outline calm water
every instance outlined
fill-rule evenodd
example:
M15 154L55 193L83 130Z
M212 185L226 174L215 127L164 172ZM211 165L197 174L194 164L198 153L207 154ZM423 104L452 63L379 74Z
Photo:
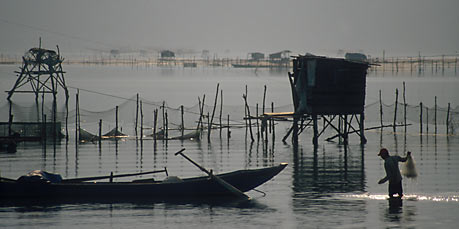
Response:
M0 153L0 171L2 176L16 178L34 169L42 169L60 174L68 178L119 173L147 171L166 167L171 175L187 177L203 174L197 168L173 154L180 149L186 148L186 153L202 165L219 173L245 168L255 168L275 165L281 162L288 162L289 166L276 177L259 188L266 196L254 191L247 193L254 199L248 202L168 202L72 203L45 205L11 206L0 206L0 227L11 228L45 227L50 228L248 228L385 228L392 227L425 228L453 228L458 224L457 213L459 205L459 136L419 135L415 126L406 133L394 133L389 129L365 132L369 143L361 147L357 136L351 135L350 145L346 147L335 142L325 142L325 138L335 134L327 131L321 138L317 150L311 145L312 137L309 129L301 135L298 146L291 145L290 138L285 144L281 140L289 126L281 122L276 128L276 138L266 146L257 142L251 143L245 129L232 129L232 136L229 140L223 132L221 139L217 131L213 134L210 144L205 137L203 141L170 141L166 144L160 141L155 146L150 139L141 143L132 139L118 142L104 141L100 147L95 144L83 144L75 147L73 135L67 145L64 141L55 146L48 144L45 150L37 143L20 144L15 154ZM291 96L286 73L263 70L245 70L221 68L138 68L106 66L68 66L66 79L73 96L75 87L128 98L138 93L152 101L166 101L171 106L191 106L197 103L197 96L207 95L206 104L212 104L216 84L220 83L227 107L242 105L242 95L247 84L251 104L262 101L263 85L268 85L267 100L279 106L290 104ZM455 107L459 99L459 79L453 76L415 77L408 76L387 76L368 77L367 104L378 100L379 90L383 91L383 100L393 101L395 87L401 88L402 82L407 81L407 101L415 105L421 101L431 105L437 95L439 105L444 106L449 102ZM402 205L392 206L386 199L387 184L378 185L377 181L385 175L382 161L376 155L380 147L387 147L392 153L412 151L419 174L417 180L404 179L405 198ZM86 92L81 92L81 108L93 111L103 111L122 103L122 99ZM9 90L15 79L12 73L17 66L0 66L1 91ZM22 95L15 98L18 104L21 100L34 100ZM164 175L154 175L158 179L163 179ZM7 121L7 117L1 117L2 121Z

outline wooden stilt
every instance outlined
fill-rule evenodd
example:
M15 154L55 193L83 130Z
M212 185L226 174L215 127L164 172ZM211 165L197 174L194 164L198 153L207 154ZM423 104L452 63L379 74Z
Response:
M338 135L339 133L338 137L339 135L338 139L338 143L341 144L342 142L342 135L343 137L342 133L343 125L342 120L343 120L341 115L338 115Z
M317 115L313 114L312 116L313 124L313 144L314 146L318 146L318 124Z
M343 132L344 130L343 135L343 139L344 141L343 140L344 145L347 145L348 143L348 130L349 126L348 128L349 125L347 121L347 115L342 116L344 117L343 120L344 125Z
M359 130L360 128L360 140L361 144L366 144L367 142L367 140L366 140L364 132L365 128L364 119L365 121L365 115L363 111L360 115Z

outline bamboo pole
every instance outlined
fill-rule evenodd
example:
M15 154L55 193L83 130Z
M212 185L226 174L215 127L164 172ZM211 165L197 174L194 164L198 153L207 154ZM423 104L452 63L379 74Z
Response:
M394 116L393 127L393 131L396 132L396 122L397 116L398 100L398 88L396 88L396 93L395 97L396 95L395 101Z
M458 60L457 55L456 53L455 62L455 76L457 73L457 64Z
M135 173L125 174L113 175L113 172L111 172L111 175L107 176L100 176L90 177L78 178L66 179L62 180L62 183L76 183L81 182L98 180L107 179L111 179L121 177L137 176L142 175L157 173L163 172L167 173L167 171L165 168L164 170L154 171L145 172Z
M199 97L198 98L199 106L200 116L199 114L199 119L197 127L197 130L201 129L202 132L203 128L203 117L205 101L205 94L203 97L202 103L201 105L201 101Z
M245 94L246 98L248 94L248 87L249 86L245 85ZM245 113L245 117L248 117L247 110L247 106L244 106ZM249 120L245 119L246 129L247 131L248 125L248 121Z
M253 142L255 141L253 135L251 121L250 111L249 106L247 100L247 95L245 94L244 93L243 98L245 102L246 112L247 110L246 122L248 122L248 126L250 133L251 141Z
M450 117L450 103L448 103L447 113L446 122L446 134L449 135L449 127L450 119L449 121Z
M275 126L274 119L271 119L271 129L273 137L273 142L274 144L275 134ZM271 110L273 114L274 112L274 102L272 102L271 105Z
M102 119L100 119L99 122L99 137L98 135L99 139L98 137L99 142L99 146L101 144L102 136Z
M157 123L158 109L155 109L153 115L153 139L156 144L156 137L157 139L156 133L157 127Z
M406 86L404 81L403 84L403 93L404 109L404 130L406 134L407 128L406 122L407 118L407 113L406 111L407 107L406 98Z
M138 126L139 110L139 95L137 92L136 97L136 111L135 126L135 134L137 140L138 134Z
M230 116L228 113L227 118L228 116L227 125L227 137L229 141L230 135Z
M217 83L216 95L215 96L213 109L212 114L212 116L210 120L210 126L208 128L208 139L210 142L211 129L213 122L214 117L217 104L219 91L219 83Z
M437 96L435 96L435 101L434 116L434 131L436 135L437 133Z
M184 134L184 106L182 105L180 106L181 114L181 135L183 138Z
M421 136L423 132L423 104L424 103L420 102L420 132Z
M223 90L221 90L220 95L220 105L219 120L220 132L219 130L220 137L221 139L222 135L222 119L223 103Z
M259 141L260 137L260 129L258 117L259 117L258 111L259 109L258 103L256 103L256 118L257 116L256 121L257 137L257 141Z
M265 103L266 97L267 87L268 86L264 85L264 90L263 99L262 110L262 114L266 113L265 112Z
M9 106L9 114L8 129L8 136L11 136L12 134L12 124L13 120L12 109L12 101L10 100L8 100Z
M79 134L78 136L79 131L78 127L79 117L79 89L77 89L76 97L75 110L75 141L76 145L78 145L79 139Z
M182 156L197 167L202 171L209 175L210 178L214 180L218 183L223 187L236 196L241 197L247 199L251 199L241 191L235 187L228 183L222 179L214 175L213 174L212 170L210 171L201 166L191 159L184 154L182 152L186 149L183 149L174 154L176 155L180 155L179 154Z
M165 124L164 128L165 132L164 131L165 135L164 136L165 140L168 140L168 129L169 131L168 124L168 114L166 109L165 114Z
M426 105L426 134L430 133L429 132L429 109Z
M118 114L119 108L120 107L116 106L115 120L116 124L115 133L115 139L118 133Z
M381 130L383 130L383 114L382 99L381 90L379 90L379 95L380 111L380 118Z
M165 110L165 101L163 101L163 103L161 107L162 109L162 124L164 132L164 137L166 133L165 125L166 127Z
M141 119L140 124L141 122L140 127L140 133L141 145L143 141L143 119L144 117L143 112L143 108L142 101L140 101L140 117Z
M207 114L208 126L208 132L207 139L208 137L208 142L210 142L210 138L211 126L211 119L209 111Z

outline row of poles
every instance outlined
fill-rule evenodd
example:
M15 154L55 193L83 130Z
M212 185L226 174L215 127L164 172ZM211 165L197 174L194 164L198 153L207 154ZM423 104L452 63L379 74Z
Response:
M381 130L385 127L392 127L395 133L397 127L404 126L404 130L406 133L408 124L407 123L407 112L406 91L405 82L403 82L403 111L404 116L403 118L404 122L403 125L399 125L396 123L397 119L397 115L399 102L398 100L399 94L398 88L396 88L395 95L394 111L393 124L391 125L383 125L383 105L381 93L381 90L379 90L380 119ZM419 104L419 121L420 125L419 130L421 135L423 134L424 112L424 106L421 101ZM445 126L446 124L446 134L449 135L450 126L451 120L450 121L451 115L450 116L451 107L450 103L448 103ZM437 98L435 95L434 114L434 134L437 134L438 127L437 126L437 113L438 109L437 102ZM426 124L426 132L429 133L429 108L425 106Z
M207 118L207 137L209 142L213 127L217 125L220 130L220 138L222 135L222 129L227 127L227 136L230 137L230 115L227 116L227 124L226 126L222 123L223 119L223 90L219 90L219 85L218 83L212 113L211 115L208 111L207 116L204 111L206 95L203 95L202 102L200 97L198 97L199 105L199 119L195 130L203 134L205 118ZM160 107L160 109L154 109L153 114L153 119L152 136L154 141L156 141L158 137L157 132L160 128L159 117L161 109L162 117L162 127L163 135L162 140L169 140L169 118L166 105L164 101ZM140 99L138 93L136 96L136 111L135 126L134 128L136 139L140 136L140 140L143 140L144 132L143 134L144 126L143 103ZM79 95L79 90L77 90L76 99L75 134L77 143L79 140L79 130L81 129L80 122ZM183 104L180 106L181 124L179 128L182 138L184 135L185 126L184 117L185 110ZM215 124L214 121L219 93L220 95L220 105L219 124ZM114 138L117 138L116 134L118 134L118 115L119 107L116 105L115 112L115 134ZM99 134L98 138L100 142L102 138L102 118L99 121Z
M387 69L387 65L391 65L390 66L392 73L401 71L405 71L409 68L411 74L416 71L419 75L425 72L429 68L426 66L430 65L431 70L432 74L438 72L440 68L443 75L445 73L445 69L454 66L454 71L455 75L457 74L458 62L458 55L448 57L445 55L441 55L441 58L433 57L429 59L423 56L419 53L418 57L393 58L386 58L384 51L382 60L378 60L372 59L370 62L378 65L372 67L371 69L376 72L381 68L384 73Z

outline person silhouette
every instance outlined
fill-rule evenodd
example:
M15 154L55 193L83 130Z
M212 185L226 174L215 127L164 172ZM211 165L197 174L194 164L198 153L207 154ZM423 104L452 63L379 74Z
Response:
M407 157L401 157L397 155L393 156L390 156L388 151L386 148L382 148L378 154L384 161L384 165L386 176L379 180L378 184L382 184L389 180L388 193L389 197L392 198L394 197L394 194L398 194L399 199L403 196L402 181L402 177L399 169L398 162L405 162L411 154L411 152L407 152Z

